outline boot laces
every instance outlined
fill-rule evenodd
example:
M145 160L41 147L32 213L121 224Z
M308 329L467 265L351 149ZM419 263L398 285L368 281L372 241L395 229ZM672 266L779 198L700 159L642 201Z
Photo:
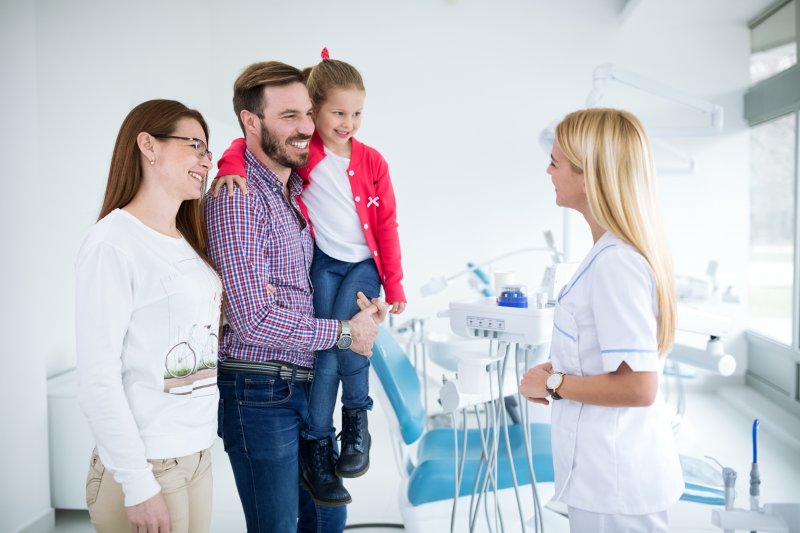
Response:
M342 430L337 435L337 440L341 441L343 448L348 445L357 446L361 444L361 431L360 433L361 417L354 415L349 415L344 417Z
M333 465L333 460L329 442L314 447L311 459L315 471L320 472L327 472Z

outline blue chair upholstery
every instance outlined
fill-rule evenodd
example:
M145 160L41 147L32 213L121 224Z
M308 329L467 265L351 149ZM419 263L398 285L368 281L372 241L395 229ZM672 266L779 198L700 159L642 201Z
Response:
M407 445L420 440L417 453L417 464L410 472L407 498L413 506L453 498L455 484L455 468L453 430L444 428L433 429L424 434L425 412L421 402L421 386L415 369L402 349L388 331L381 328L373 350L372 366L383 387L400 425L400 434ZM701 461L681 456L686 488L681 500L710 505L724 505L724 490L715 482L718 475ZM531 424L532 460L537 483L553 481L553 467L549 424ZM471 494L476 476L486 466L480 460L482 449L478 430L468 430L467 435L467 450L459 496ZM520 425L510 425L509 437L517 480L520 485L530 484L530 478L524 446L525 440ZM502 433L498 460L498 490L512 486L511 473ZM458 449L461 454L463 432L458 433Z
M680 459L686 488L680 500L710 505L724 505L724 487L722 481L722 472L714 466L705 460L681 454Z
M421 389L419 379L413 366L399 345L389 332L383 328L379 328L379 333L373 348L373 355L371 359L371 364L382 385L400 425L400 431L405 443L410 444L417 441L424 431L425 423L425 410L421 402Z
M423 436L418 449L418 465L411 475L407 498L414 506L453 497L455 482L454 440L452 429L439 428L430 431ZM532 459L534 472L537 482L552 482L554 478L550 434L550 426L546 424L531 424ZM467 438L466 458L458 496L464 496L472 493L476 475L485 473L485 462L480 461L482 450L479 431L468 429ZM526 485L531 483L525 447L525 440L521 425L509 425L509 441L518 485ZM499 452L497 463L497 490L513 487L513 481L504 434L500 433ZM458 451L461 453L463 441L463 431L458 431ZM488 438L492 438L491 431Z
M416 371L402 349L388 332L381 328L373 350L372 366L383 387L400 425L400 433L406 445L419 441L417 464L410 473L407 498L413 506L453 498L455 484L455 468L453 430L445 428L435 429L423 434L425 422L425 413L421 401L421 387ZM550 431L549 424L531 424L534 473L538 482L553 481L553 476ZM467 431L467 449L459 495L471 495L476 476L485 469L485 462L481 462L482 448L479 432L473 429ZM520 485L531 484L525 448L525 439L520 425L510 425L509 437L517 480ZM497 469L498 489L512 487L513 481L503 433L501 435ZM458 433L459 453L463 442L463 430Z

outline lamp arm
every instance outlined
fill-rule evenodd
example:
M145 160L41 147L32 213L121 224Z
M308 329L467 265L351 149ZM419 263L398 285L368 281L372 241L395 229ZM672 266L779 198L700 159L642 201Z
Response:
M605 64L596 67L593 73L593 88L587 99L587 107L593 107L597 106L603 95L605 84L608 80L611 80L680 104L710 116L710 123L708 127L692 128L673 128L651 129L651 135L656 136L710 134L719 133L723 130L724 116L724 107L683 92L658 82L652 81L630 72L619 69L612 64Z
M512 251L482 262L458 272L445 278L448 282L477 269L488 265L505 258L527 252L540 252L557 253L556 249L548 247L529 247Z

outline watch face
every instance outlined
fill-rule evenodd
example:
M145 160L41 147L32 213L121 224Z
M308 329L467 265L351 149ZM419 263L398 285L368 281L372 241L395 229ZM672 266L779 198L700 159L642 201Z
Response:
M550 390L555 390L560 384L563 377L559 374L551 374L546 381L546 387Z
M337 343L337 347L342 350L347 349L351 346L352 342L352 337L348 335L342 335L338 341Z

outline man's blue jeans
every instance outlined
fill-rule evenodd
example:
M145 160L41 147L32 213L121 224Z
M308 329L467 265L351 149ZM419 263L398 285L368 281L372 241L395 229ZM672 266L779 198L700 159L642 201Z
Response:
M314 369L314 378L311 387L308 416L303 436L311 440L318 440L334 434L333 417L340 379L342 384L342 404L349 409L371 409L373 404L369 394L369 359L350 350L334 348L317 352ZM349 263L332 258L315 246L314 257L310 272L314 293L315 317L347 320L359 312L355 294L360 291L371 299L379 296L381 284L375 261L371 258L357 263Z
M266 374L231 371L219 368L218 385L220 391L218 432L224 443L233 471L237 488L244 510L248 532L269 533L330 533L343 531L346 520L346 507L325 507L314 504L310 496L299 484L298 445L303 422L307 412L309 383L285 381L276 376Z

